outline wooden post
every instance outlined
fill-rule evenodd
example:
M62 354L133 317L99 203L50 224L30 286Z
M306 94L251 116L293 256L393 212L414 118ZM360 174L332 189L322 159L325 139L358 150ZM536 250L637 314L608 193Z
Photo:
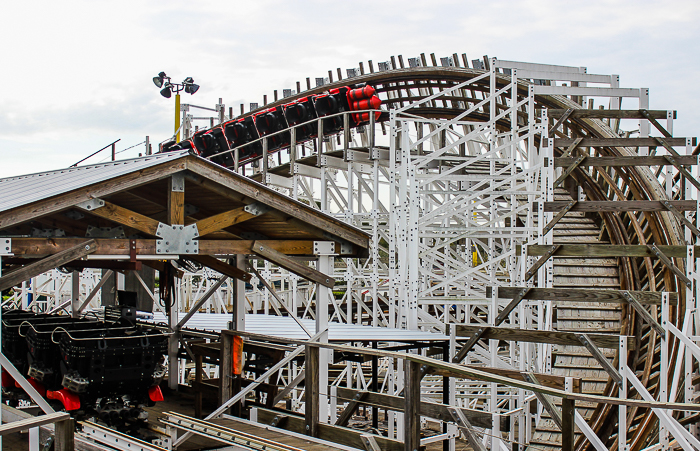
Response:
M185 196L184 185L185 183L183 174L175 174L169 179L168 200L168 223L171 225L184 225L184 202Z
M69 418L69 419L58 422L55 423L55 451L74 451L74 420Z
M177 329L178 319L178 295L175 289L174 279L168 275L166 282L169 289L165 291L169 294L165 302L169 302L168 314L169 326L172 332L169 337L168 350L168 384L170 389L177 390L179 381L179 361L177 356L179 348L179 334ZM185 182L184 175L181 173L171 175L169 179L167 194L167 219L169 225L184 225ZM170 261L166 261L166 265L170 265ZM161 277L161 284L165 282ZM165 271L167 275L171 271Z
M575 425L575 401L567 398L562 398L562 451L574 451L574 447L575 437L574 433Z
M319 421L319 352L319 348L307 345L305 349L306 356L305 361L306 366L305 373L305 424L306 434L314 437L318 437Z
M220 335L221 346L220 350L219 367L219 375L220 379L219 392L219 405L223 404L233 396L232 388L233 344L233 334L225 333Z
M418 451L420 448L420 391L421 379L420 364L409 360L404 360L404 376L405 380L404 393L404 442L406 451Z
M195 391L195 403L194 407L195 411L195 418L200 419L202 418L202 400L203 402L202 385L201 387L203 376L203 356L200 354L195 354L195 381L194 385Z

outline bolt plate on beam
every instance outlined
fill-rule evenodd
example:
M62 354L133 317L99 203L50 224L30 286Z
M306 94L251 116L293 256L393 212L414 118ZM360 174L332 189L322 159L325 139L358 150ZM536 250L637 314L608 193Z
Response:
M199 253L199 244L196 238L199 236L198 230L196 224L192 224L188 226L180 225L174 225L172 226L160 223L156 231L156 236L162 239L156 240L156 254L177 255L190 255Z
M103 200L99 199L95 198L97 199L93 199L76 204L75 206L85 210L91 211L104 206L105 202Z

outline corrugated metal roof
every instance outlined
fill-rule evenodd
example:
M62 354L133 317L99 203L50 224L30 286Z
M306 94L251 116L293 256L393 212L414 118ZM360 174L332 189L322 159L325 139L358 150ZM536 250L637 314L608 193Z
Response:
M437 333L381 327L368 326L330 322L329 327L329 341L343 342L360 341L408 342L415 341L442 341L450 339L446 335ZM259 314L246 314L245 321L245 331L282 338L301 340L309 339L306 334L291 317ZM231 314L222 314L198 312L194 314L186 324L186 328L218 332L228 328L228 323L232 318ZM167 317L162 312L155 312L152 321L160 323L167 323ZM315 321L311 319L300 320L311 333L315 330ZM183 318L186 313L179 313L179 318Z
M0 179L0 212L4 211L94 184L115 177L143 169L188 155L187 151L162 153L126 160L63 169Z

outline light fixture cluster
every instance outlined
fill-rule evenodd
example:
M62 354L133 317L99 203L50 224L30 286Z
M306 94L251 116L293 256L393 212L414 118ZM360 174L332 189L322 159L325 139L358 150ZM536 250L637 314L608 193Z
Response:
M191 95L197 92L200 86L194 83L193 77L188 77L180 84L171 82L171 78L167 76L164 72L160 72L157 76L153 77L154 84L159 88L162 88L159 93L166 98L170 98L173 91L177 94L183 90Z

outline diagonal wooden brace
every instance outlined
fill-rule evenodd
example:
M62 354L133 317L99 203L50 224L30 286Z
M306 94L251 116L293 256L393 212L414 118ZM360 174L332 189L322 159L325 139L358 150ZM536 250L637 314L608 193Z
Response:
M557 129L565 122L574 111L574 109L572 108L568 108L557 121L549 130L549 136L552 136Z
M586 334L576 334L576 336L582 344L591 354L618 385L622 385L623 380L620 374Z
M495 321L495 326L499 326L508 316L520 303L524 298L530 291L532 287L528 287L522 289L517 295L498 315Z
M543 236L553 229L556 224L576 205L578 201L572 200L543 228Z
M586 155L582 155L577 157L575 161L567 168L564 171L559 178L556 179L553 185L553 189L558 188L563 182L583 161L586 157Z
M472 349L485 333L489 330L489 326L485 326L479 328L469 340L460 349L452 360L453 363L460 363L466 356L468 352Z
M637 313L658 333L660 337L665 338L665 330L657 321L644 307L636 298L630 291L623 291L622 293L624 297Z
M267 247L260 241L255 241L251 247L251 251L275 264L288 270L293 273L313 282L318 283L332 289L336 281L332 277L298 262L286 255L274 249Z
M474 428L461 410L457 408L451 407L448 410L454 419L460 431L464 434L473 451L485 451L485 450L480 440L476 437Z
M640 113L652 124L653 124L656 129L664 135L664 137L668 138L672 137L670 133L653 117L650 114L647 109L639 109Z
M690 221L675 207L673 205L670 201L666 200L662 200L661 203L665 206L667 210L674 214L683 224L687 226L694 235L699 236L700 234L700 230Z
M537 398L542 404L545 409L550 415L552 419L557 425L562 430L562 414L560 410L554 403L553 398L549 395L539 392L533 392ZM531 372L522 372L523 377L527 382L538 385L541 385L537 378L535 374Z
M363 401L368 396L368 391L361 391L356 393L352 400L348 404L344 410L341 413L335 423L335 425L340 426L346 426L352 416L359 406L361 401Z
M664 253L660 251L656 245L647 245L650 251L656 255L667 267L669 269L680 279L689 287L692 287L692 283L690 279L676 266L673 263Z
M674 156L679 156L675 150L672 152L676 155L673 156L669 155L664 155L664 158L678 170L683 176L688 181L692 184L700 191L700 183L678 162ZM655 139L660 142L664 142L664 140L660 138ZM672 150L672 147L668 146L666 150Z
M580 137L575 139L573 143L568 147L566 151L563 152L560 158L565 158L569 157L572 153L580 144L583 140L583 139L584 138Z
M537 261L525 274L525 281L529 280L536 274L540 267L544 265L549 258L551 258L559 249L562 245L552 245L550 249L543 255Z

